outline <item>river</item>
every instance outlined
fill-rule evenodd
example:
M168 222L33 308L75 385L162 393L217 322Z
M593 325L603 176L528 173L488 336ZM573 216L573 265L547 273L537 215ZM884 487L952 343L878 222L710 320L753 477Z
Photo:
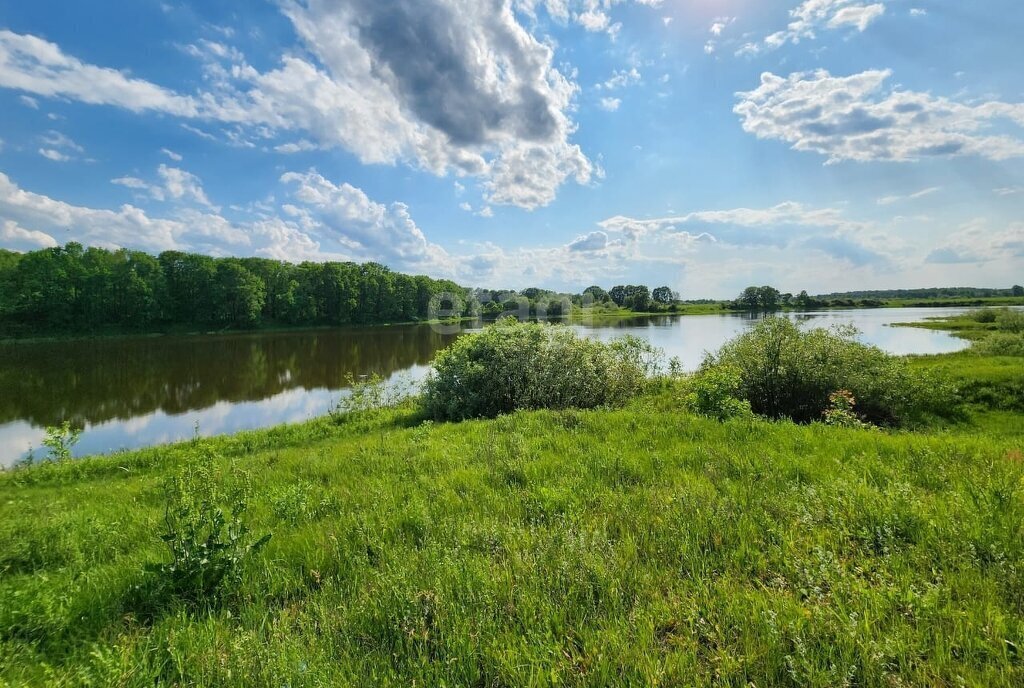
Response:
M114 451L304 420L325 413L343 395L349 380L375 374L394 380L422 380L434 355L460 335L449 328L424 325L220 335L139 337L56 342L0 344L0 466L9 466L27 455L33 447L38 457L45 427L67 420L85 429L74 453L80 455ZM633 318L597 324L572 325L582 334L606 340L629 333L646 339L692 371L707 351L713 351L755 322L750 315L725 314L701 316ZM833 311L787 315L816 325L853 324L862 332L862 339L896 355L950 353L965 348L968 343L942 332L889 326L966 310L930 308Z

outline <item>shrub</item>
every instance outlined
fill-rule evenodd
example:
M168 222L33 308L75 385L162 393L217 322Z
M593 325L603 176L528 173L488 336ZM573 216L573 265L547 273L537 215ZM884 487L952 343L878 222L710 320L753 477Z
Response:
M975 344L973 350L979 354L989 356L1024 356L1024 335L1004 332L1001 332L992 334Z
M996 313L995 322L1000 331L1014 333L1024 333L1024 312L1007 308L1003 308Z
M41 441L43 445L49 449L49 459L56 461L64 461L71 458L73 447L78 443L83 430L71 426L70 421L64 421L60 426L46 427L46 437Z
M971 316L972 319L979 323L986 324L991 324L996 322L997 310L990 308L975 311Z
M852 393L847 390L840 390L829 395L829 408L823 413L824 424L839 427L858 428L869 426L860 419L856 412L856 399Z
M159 538L168 546L171 561L147 565L147 571L154 576L153 584L159 597L175 597L194 604L216 601L229 582L238 576L241 565L250 555L264 546L271 536L266 535L254 541L249 536L249 530L243 520L250 491L250 477L232 464L226 476L215 470L217 456L208 455L189 462L179 474L169 477L164 484L165 499L164 532Z
M736 371L740 379L736 398L748 401L754 413L774 418L790 418L798 422L820 421L831 405L830 396L838 390L846 390L857 399L861 419L876 425L896 426L923 421L932 416L948 417L960 411L955 389L931 375L911 370L904 359L891 356L877 348L857 342L855 328L803 329L785 318L766 318L750 331L727 343L718 354L705 360L697 377L725 368Z
M689 385L690 391L686 398L686 402L690 409L696 413L720 420L751 415L751 407L749 402L739 398L742 381L739 371L727 366L721 366L708 369L690 379Z
M657 354L649 344L632 336L605 343L579 337L569 327L536 323L521 323L507 318L479 333L464 336L438 355L424 387L423 404L427 415L439 420L458 420L480 417L493 417L519 409L540 409L591 408L608 405L620 405L637 393L657 366Z

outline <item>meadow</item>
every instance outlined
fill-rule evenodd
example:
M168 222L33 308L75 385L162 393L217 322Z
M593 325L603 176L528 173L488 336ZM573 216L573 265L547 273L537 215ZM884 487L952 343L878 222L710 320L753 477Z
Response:
M962 385L963 413L910 430L769 421L746 413L721 421L693 412L691 378L660 378L619 408L518 410L495 418L449 423L430 421L415 400L356 399L340 412L307 423L83 460L44 462L0 474L0 685L548 686L675 685L798 686L1020 685L1024 680L1024 369L1020 359L967 353L912 359L910 367ZM167 535L181 526L182 487L213 496L236 565L210 595L187 595L163 583L170 558Z

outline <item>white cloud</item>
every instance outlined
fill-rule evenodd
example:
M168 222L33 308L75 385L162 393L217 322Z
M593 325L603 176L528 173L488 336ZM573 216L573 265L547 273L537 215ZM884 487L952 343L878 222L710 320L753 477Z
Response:
M143 180L135 177L126 176L124 177L116 178L111 180L112 184L123 186L127 188L139 190L148 190L151 188L149 184Z
M153 198L159 201L173 200L194 202L219 213L219 208L213 205L208 198L200 180L196 175L181 169L162 164L157 168L158 183L150 183L137 177L127 176L112 179L111 183L135 190L145 191Z
M1024 186L1019 186L1015 187L1003 187L994 189L993 192L997 195L1005 197L1024 193Z
M928 13L926 9L918 8L912 8L909 12L910 15L914 17L922 17L927 15Z
M396 201L389 206L373 201L361 190L346 183L335 184L313 170L305 173L289 172L280 177L283 183L294 186L293 197L303 205L295 210L307 227L315 228L321 236L329 237L343 245L351 254L363 260L381 260L400 269L420 269L431 268L437 271L448 271L448 254L436 244L430 243L412 218L407 205Z
M568 244L567 250L577 252L590 252L604 250L608 247L609 239L608 234L603 231L595 231L586 235L580 236Z
M846 27L855 27L862 32L872 23L885 13L885 2L866 4L857 0L805 0L800 5L790 11L790 22L786 29L770 34L761 41L747 43L736 53L751 55L780 48L788 43L796 44L804 40L812 40L816 38L816 31L823 29L838 29Z
M48 232L28 235L40 246L47 242L46 237L60 234L62 242L77 241L84 244L112 248L126 247L154 252L169 250L186 250L218 255L260 255L293 261L339 259L347 261L350 257L336 241L337 250L323 250L320 243L313 235L316 228L306 230L300 223L271 214L248 223L236 223L214 212L186 207L175 209L172 217L153 218L140 208L127 204L116 210L100 209L74 205L22 189L5 174L0 173L0 217ZM126 177L113 181L131 188L150 190L154 186L136 178ZM4 229L3 241L25 240L26 236L16 227Z
M183 156L167 148L162 148L161 152L174 162L180 162L183 160Z
M26 229L20 226L14 220L4 220L0 228L0 240L4 247L20 250L32 250L42 248L54 247L58 245L55 239L47 233Z
M61 133L54 130L50 130L45 134L40 137L41 141L48 146L53 148L69 150L78 153L85 153L84 148L78 144L69 137Z
M485 206L476 211L470 202L461 202L458 207L464 211L474 214L476 216L486 218L490 218L494 216L493 209L489 206Z
M622 102L620 98L605 97L600 99L599 104L602 109L609 112L613 112L618 110Z
M622 23L611 21L610 12L614 6L631 2L636 4L653 8L659 8L664 0L514 0L512 4L515 9L533 21L537 20L538 8L544 7L550 18L561 24L571 21L590 32L606 31L613 40L617 35ZM663 18L666 27L671 20L670 16Z
M206 194L198 177L186 171L161 164L158 169L158 174L163 182L163 188L172 199L188 199L205 206L213 208Z
M714 20L709 30L712 35L717 37L722 35L725 29L735 21L735 17L723 16L724 17L719 17Z
M184 227L166 220L151 220L141 210L126 204L116 211L76 206L19 188L7 175L0 173L0 216L43 230L52 235L58 230L83 243L101 246L131 246L156 251L180 247L175 235L184 232Z
M247 110L270 126L305 130L322 144L341 145L357 154L366 163L408 160L439 175L451 170L487 178L491 202L536 207L539 198L535 193L518 194L518 188L550 187L549 200L568 177L586 184L593 168L580 149L568 141L574 126L566 113L578 88L552 65L553 51L519 24L504 0L407 0L384 4L368 0L312 0L304 5L286 4L285 11L306 47L316 56L323 70L292 56L284 59L280 69L262 75L247 67L238 72L252 85L246 94ZM418 26L416 40L393 28L397 24ZM518 163L539 156L553 163L531 168ZM510 172L524 184L504 184Z
M1024 126L1024 105L990 101L969 105L925 93L885 88L885 83L892 74L887 70L871 70L846 77L834 77L825 71L793 74L786 78L769 73L762 74L760 86L754 91L738 93L739 102L733 111L741 117L743 129L759 138L780 140L791 144L794 150L815 152L827 156L830 163L845 161L911 161L929 157L975 155L995 160L1024 156L1024 138L992 131L995 124L1004 120Z
M611 76L605 82L596 85L597 90L615 90L637 84L641 81L642 77L641 73L634 67L628 69L614 70Z
M566 180L589 183L594 168L578 146L569 142L576 125L568 118L572 101L579 89L553 65L553 50L521 25L505 0L406 0L384 4L369 0L312 0L281 5L313 60L286 54L277 68L263 73L244 62L241 54L206 43L192 52L208 62L209 91L183 95L112 69L90 65L64 54L58 46L36 37L0 31L0 86L45 96L61 96L87 103L112 105L135 111L149 110L245 128L260 136L299 131L321 147L341 146L366 163L406 162L436 174L474 175L484 179L490 202L533 208L550 202ZM254 145L241 129L222 132L239 145ZM394 26L418 26L416 40ZM212 137L210 132L183 123L199 136ZM540 158L545 164L528 168L520 164Z
M927 256L926 262L936 264L963 264L974 263L979 264L1010 260L1017 263L1024 258L1024 223L1014 223L1002 230L993 230L985 220L977 219L962 226Z
M41 148L37 151L43 157L56 162L66 162L71 160L71 157L54 149Z
M611 23L608 15L600 10L589 10L575 14L575 21L588 31L593 32L603 31L607 30Z
M835 12L828 22L827 27L834 29L849 25L854 26L861 32L865 31L870 24L885 13L885 6L880 3L864 6L859 5L844 7Z
M75 154L80 154L84 153L84 148L62 133L51 130L38 138L45 145L37 151L40 155L54 162L66 162L76 159Z
M303 139L297 141L281 144L274 147L274 150L280 153L287 154L291 154L315 150L318 147L314 143L308 140Z
M901 201L910 200L916 200L936 193L942 190L942 187L929 187L905 196L895 195L890 195L877 199L877 205L890 205Z
M705 44L705 54L712 55L718 50L718 43L726 29L728 29L737 18L733 16L717 16L708 31L712 36Z
M39 110L39 105L37 99L30 96L24 95L19 96L19 101L24 105L32 109Z
M7 30L0 30L0 86L48 97L61 96L87 103L115 105L134 111L155 110L192 118L198 114L199 106L193 98L181 96L143 80L131 78L116 70L89 65L64 54L57 45L31 35L19 35Z
M848 219L838 208L812 208L796 202L785 202L772 207L757 209L745 208L699 211L683 215L654 218L611 217L597 224L603 229L620 235L625 245L642 245L652 242L668 242L676 250L691 250L706 244L737 249L789 249L796 248L823 253L836 260L858 266L890 267L891 261L883 235L870 234L871 224ZM654 255L671 255L672 251L662 247Z

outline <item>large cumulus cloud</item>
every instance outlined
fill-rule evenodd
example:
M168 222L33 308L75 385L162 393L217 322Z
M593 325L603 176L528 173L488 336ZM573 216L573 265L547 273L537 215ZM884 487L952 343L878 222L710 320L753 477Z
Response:
M829 162L851 161L911 161L934 157L975 155L995 160L1024 156L1024 139L1019 132L1005 133L998 128L1002 122L1024 126L1024 105L995 101L967 104L926 93L886 88L886 83L892 74L890 70L871 70L843 77L820 71L795 74L784 77L765 72L757 89L737 94L739 101L733 110L740 118L744 130L760 138L781 140L791 144L794 150L815 152L827 156Z

